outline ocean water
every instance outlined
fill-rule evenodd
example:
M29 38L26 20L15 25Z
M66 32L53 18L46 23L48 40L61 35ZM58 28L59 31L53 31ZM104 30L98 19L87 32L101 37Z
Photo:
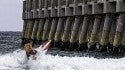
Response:
M124 54L122 55L112 55L105 53L98 53L92 52L88 53L75 51L60 51L56 49L50 49L46 55L44 52L45 51L40 51L40 49L35 49L39 51L38 52L36 55L36 60L33 60L32 55L29 59L29 61L26 57L25 52L21 47L21 33L19 32L0 32L0 70L125 70L125 59Z

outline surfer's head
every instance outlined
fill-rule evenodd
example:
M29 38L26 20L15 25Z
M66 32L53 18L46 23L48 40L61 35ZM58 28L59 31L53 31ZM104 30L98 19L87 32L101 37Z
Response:
M32 46L32 42L28 42L26 45L25 43L24 50L28 53L33 51Z

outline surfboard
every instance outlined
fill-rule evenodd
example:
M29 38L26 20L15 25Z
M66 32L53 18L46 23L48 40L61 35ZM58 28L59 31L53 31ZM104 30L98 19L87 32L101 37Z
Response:
M40 47L42 51L46 51L47 52L51 45L51 40L45 42L41 45L40 45L39 49Z

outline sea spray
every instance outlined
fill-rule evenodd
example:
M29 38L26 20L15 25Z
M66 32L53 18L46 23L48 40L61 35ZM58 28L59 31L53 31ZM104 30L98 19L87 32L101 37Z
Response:
M98 59L91 57L92 58L88 57L72 57L64 56L64 57L56 55L56 56L51 55L49 54L45 54L45 52L44 52L39 49L37 49L38 53L36 55L37 59L35 60L32 59L32 55L29 59L29 61L27 58L24 50L18 49L20 50L17 50L12 53L2 54L0 57L0 70L65 70L63 69L68 70L94 70L92 69L99 70L124 70L125 68L124 64L125 65L124 61L125 63L125 58L115 59L111 58L103 59Z

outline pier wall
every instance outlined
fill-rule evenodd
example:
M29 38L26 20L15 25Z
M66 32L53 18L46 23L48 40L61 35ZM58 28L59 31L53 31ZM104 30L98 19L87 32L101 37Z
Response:
M94 51L98 49L99 50L103 52L104 52L108 50L114 51L121 52L125 51L125 0L27 0L23 1L23 10L22 19L24 20L23 33L22 39L23 41L27 39L28 39L39 42L43 42L48 40L52 40L53 42L53 46L56 47L57 47L63 50L67 49L74 50L85 50Z

